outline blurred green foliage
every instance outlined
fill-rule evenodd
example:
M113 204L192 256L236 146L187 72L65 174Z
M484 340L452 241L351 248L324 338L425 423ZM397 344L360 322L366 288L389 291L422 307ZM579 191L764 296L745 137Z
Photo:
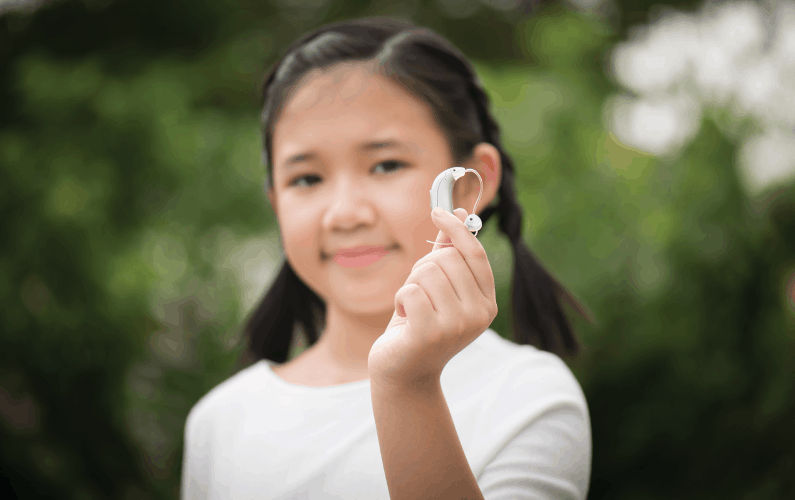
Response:
M517 165L526 238L541 260L595 312L598 326L575 320L587 352L569 363L583 385L591 409L594 449L590 499L795 499L795 188L782 189L763 200L750 200L741 192L735 172L735 147L709 119L682 157L666 162L623 147L603 125L602 102L616 89L604 71L606 56L623 31L554 5L509 15L484 7L467 19L449 19L433 3L347 2L272 3L238 0L160 3L107 1L57 2L32 14L8 13L0 17L0 200L2 208L0 390L0 466L18 498L111 499L164 499L178 496L184 418L198 398L246 364L239 326L281 259L274 217L263 195L257 101L258 80L284 47L304 30L338 18L378 14L407 16L448 36L475 60ZM510 258L508 246L490 224L481 234L498 280L501 312L492 328L508 335Z

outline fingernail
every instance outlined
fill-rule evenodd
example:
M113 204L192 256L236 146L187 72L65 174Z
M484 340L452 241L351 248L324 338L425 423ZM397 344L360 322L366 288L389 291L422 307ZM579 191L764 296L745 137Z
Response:
M446 212L443 208L439 207L435 207L432 212L433 215L440 216L444 213L446 213Z

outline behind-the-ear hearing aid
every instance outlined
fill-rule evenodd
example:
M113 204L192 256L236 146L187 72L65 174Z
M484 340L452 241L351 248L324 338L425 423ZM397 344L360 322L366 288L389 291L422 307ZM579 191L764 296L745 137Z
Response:
M453 185L456 180L464 176L466 172L472 172L478 176L480 183L480 191L471 214L467 216L464 222L468 230L476 235L482 228L482 222L476 214L476 210L483 191L483 183L482 178L476 170L472 169L466 169L462 167L453 167L442 172L435 178L430 191L432 211L436 207L440 207L453 214L453 203L452 199ZM425 240L434 245L436 242Z

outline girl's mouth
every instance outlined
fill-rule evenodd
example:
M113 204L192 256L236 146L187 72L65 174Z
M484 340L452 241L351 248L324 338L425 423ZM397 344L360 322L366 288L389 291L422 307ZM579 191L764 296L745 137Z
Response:
M354 267L364 267L372 264L380 260L389 254L389 252L392 247L388 248L383 246L361 246L359 247L348 248L337 251L333 256L332 260L337 264L343 267L349 268Z

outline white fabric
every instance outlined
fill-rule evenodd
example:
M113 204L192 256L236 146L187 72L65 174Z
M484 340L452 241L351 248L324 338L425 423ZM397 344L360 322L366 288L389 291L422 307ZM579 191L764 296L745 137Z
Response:
M387 500L389 496L372 411L369 380L328 387L299 386L282 380L271 369L272 361L261 361L246 368L213 389L193 407L186 422L181 500L308 499ZM489 329L450 361L441 375L442 387L467 458L486 500L562 499L584 500L587 496L591 470L591 430L587 404L580 386L566 364L558 357L530 346L521 346L508 341Z

